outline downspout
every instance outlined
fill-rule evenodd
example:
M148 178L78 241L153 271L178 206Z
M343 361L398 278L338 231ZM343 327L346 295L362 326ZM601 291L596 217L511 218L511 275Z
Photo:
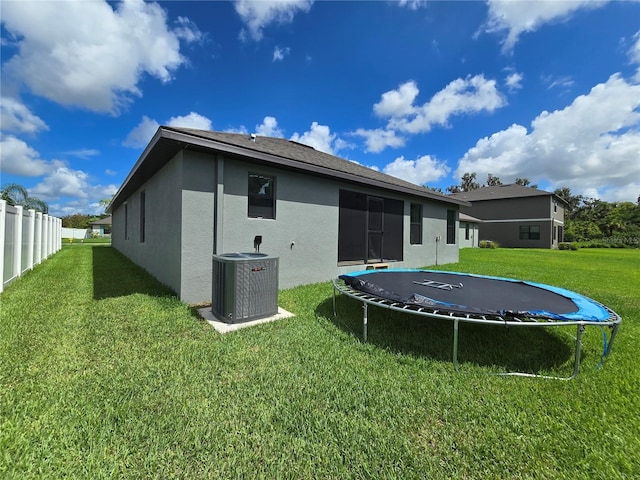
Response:
M216 187L215 195L214 218L214 228L213 237L214 241L213 248L213 253L216 254L222 253L223 245L223 227L224 193L224 157L221 155L217 155L215 165Z

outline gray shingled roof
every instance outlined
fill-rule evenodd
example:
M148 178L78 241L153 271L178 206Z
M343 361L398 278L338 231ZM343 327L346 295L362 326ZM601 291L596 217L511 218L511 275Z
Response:
M297 170L321 176L338 178L348 182L357 183L447 203L469 206L465 200L434 192L425 187L414 184L363 166L354 162L321 152L309 146L282 138L278 138L241 134L162 126L158 130L121 187L112 200L109 211L118 206L141 185L165 164L180 150L184 148L212 153L218 153L276 167Z
M483 187L467 192L462 192L449 195L452 197L470 202L491 200L541 196L551 196L555 194L535 188L526 187L518 184L507 184L505 185Z
M113 216L109 215L107 217L100 219L97 220L93 222L91 222L91 225L112 225L112 217Z

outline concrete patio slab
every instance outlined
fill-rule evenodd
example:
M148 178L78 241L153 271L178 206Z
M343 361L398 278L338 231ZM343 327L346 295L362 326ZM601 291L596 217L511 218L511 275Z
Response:
M278 313L271 316L250 321L239 323L226 323L221 321L214 316L210 306L198 309L199 314L210 324L214 327L215 330L222 334L230 332L260 324L266 323L295 316L293 314L279 307L278 308Z

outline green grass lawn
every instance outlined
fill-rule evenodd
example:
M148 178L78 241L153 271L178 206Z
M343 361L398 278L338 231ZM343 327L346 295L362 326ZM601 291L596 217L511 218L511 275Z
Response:
M640 478L640 354L640 250L462 250L460 263L439 268L534 280L573 289L610 306L624 318L613 352L601 370L596 368L603 346L599 328L586 329L580 376L568 382L489 375L498 370L521 368L542 373L570 374L574 329L506 329L462 324L460 330L460 369L456 373L451 362L452 324L370 308L369 343L360 342L362 306L345 297L338 298L338 319L333 319L330 282L280 292L280 305L297 316L222 336L168 291L110 247L101 245L68 246L6 289L0 297L0 478L267 478L271 479L426 478L530 478L607 479Z

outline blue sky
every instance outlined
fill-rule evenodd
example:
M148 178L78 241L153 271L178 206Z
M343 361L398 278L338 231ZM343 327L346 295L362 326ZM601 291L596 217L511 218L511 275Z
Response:
M0 5L2 79L0 155L2 183L20 183L30 194L48 202L53 215L102 212L98 202L115 194L159 124L285 137L416 183L444 189L459 182L463 172L475 172L482 183L490 172L507 184L522 176L548 190L568 186L575 193L612 201L636 201L640 192L640 2L578 1L445 2L425 1L329 2L321 1L149 2L5 1Z

